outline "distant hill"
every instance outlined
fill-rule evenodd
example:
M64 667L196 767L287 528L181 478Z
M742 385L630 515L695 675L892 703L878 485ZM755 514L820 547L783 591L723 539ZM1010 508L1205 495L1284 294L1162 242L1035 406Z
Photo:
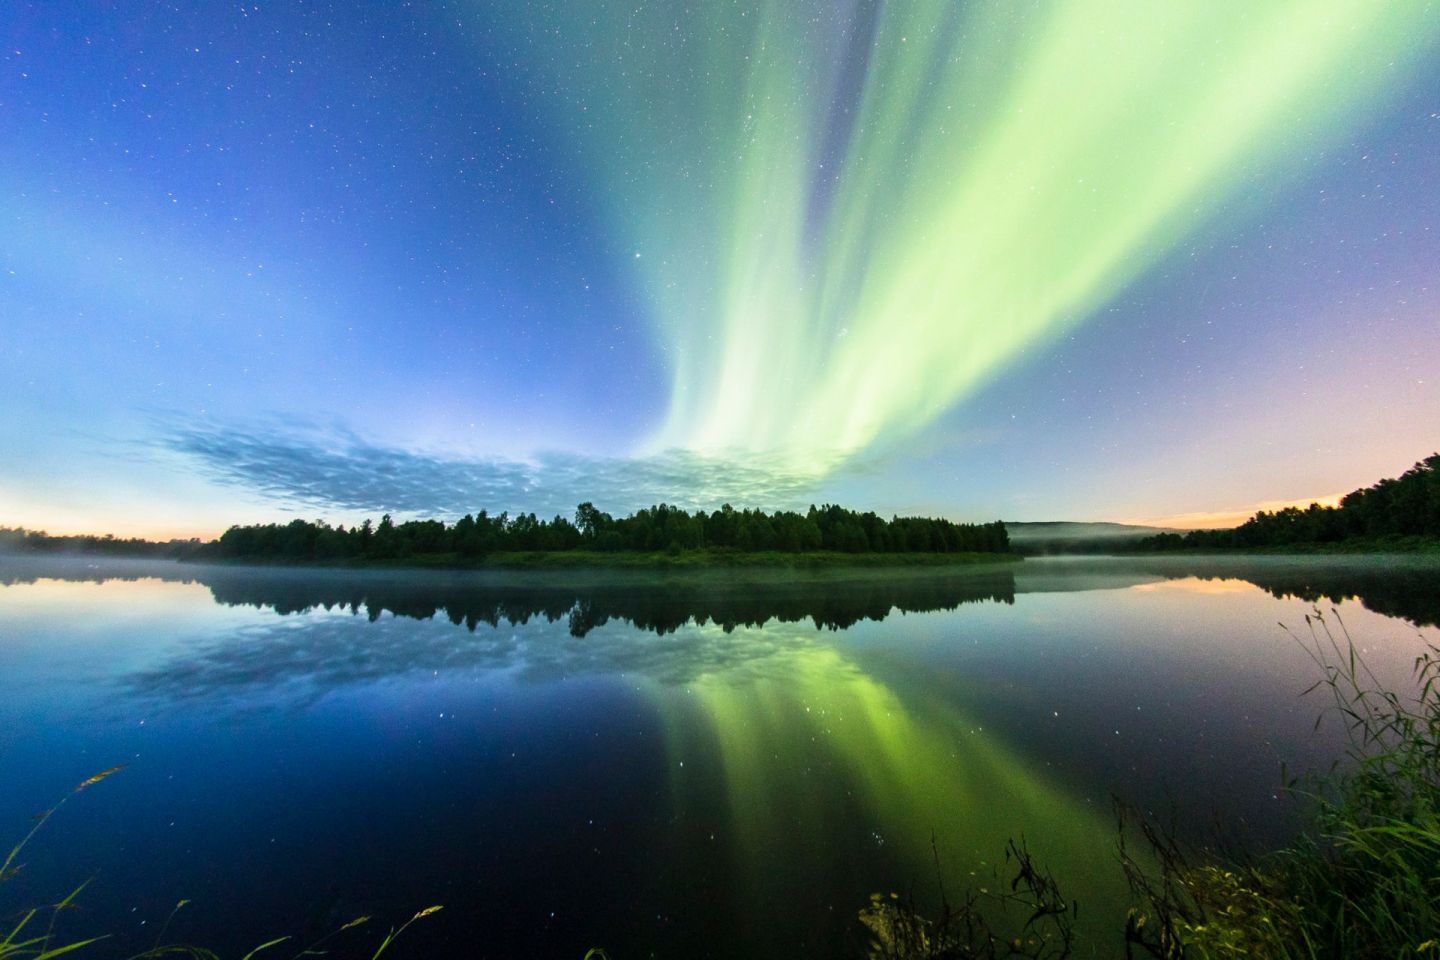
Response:
M1165 533L1180 533L1185 532L1169 528L1106 522L1048 521L1040 522L1021 522L1003 521L1013 550L1025 554L1056 553L1078 553L1107 550L1137 542L1145 538Z

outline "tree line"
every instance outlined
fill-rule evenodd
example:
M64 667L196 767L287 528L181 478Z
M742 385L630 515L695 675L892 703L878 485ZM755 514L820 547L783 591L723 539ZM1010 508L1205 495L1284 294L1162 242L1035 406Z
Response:
M161 541L152 541L139 538L118 538L112 535L53 535L20 527L0 527L0 553L43 553L47 554L76 553L100 555L174 558L184 556L196 550L202 544L198 539Z
M1183 534L1161 534L1138 541L1136 549L1150 551L1185 549L1224 549L1335 543L1356 540L1407 538L1440 538L1440 452L1420 461L1398 478L1388 478L1345 495L1336 508L1313 503L1305 509L1290 507L1277 511L1260 511L1237 528L1193 531Z
M576 551L677 553L688 550L874 553L1002 553L1010 550L1004 523L964 524L940 518L894 517L887 520L872 512L861 513L833 505L811 506L807 512L738 510L727 504L710 513L660 504L617 518L588 502L578 505L572 519L558 515L548 521L530 513L490 515L485 509L451 523L433 519L396 522L387 513L376 525L369 519L352 527L298 519L285 524L236 525L194 553L201 559L381 560L440 555L477 559L491 553Z

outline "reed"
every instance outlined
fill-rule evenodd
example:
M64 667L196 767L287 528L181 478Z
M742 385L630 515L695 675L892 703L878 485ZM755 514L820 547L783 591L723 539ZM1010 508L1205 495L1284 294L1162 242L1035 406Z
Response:
M1286 631L1307 650L1320 675L1308 692L1322 692L1329 701L1316 723L1336 717L1347 732L1345 754L1329 771L1287 781L1286 788L1309 799L1315 810L1309 827L1294 844L1243 866L1187 861L1174 843L1148 831L1147 841L1161 863L1159 879L1144 876L1122 852L1122 859L1144 904L1131 912L1126 932L1129 948L1159 960L1189 958L1355 958L1359 960L1440 957L1440 648L1428 644L1413 664L1414 689L1402 692L1385 688L1366 663L1337 610L1326 615L1317 610L1307 617L1305 631Z
M998 870L993 887L966 891L961 900L952 903L945 891L937 848L932 835L932 846L941 906L939 916L927 917L917 908L913 894L902 898L898 893L873 894L859 917L869 934L871 960L998 960L1002 958L1026 958L1030 960L1059 960L1070 956L1076 944L1075 920L1078 904L1066 899L1054 877L1037 863L1022 839L1006 845L1003 877Z
M56 935L57 922L64 912L73 908L78 896L90 884L88 879L52 906L21 908L12 926L7 923L0 926L5 935L0 940L0 960L48 960L80 951L109 937L101 935L75 940L64 940ZM0 866L0 887L15 876L21 866L19 857L35 836L68 799L121 771L124 764L103 771L84 780L52 806L36 816L33 826L11 849ZM128 960L156 960L163 957L188 957L192 960L222 960L215 951L189 944L163 942L172 920L190 901L181 899L170 912L151 948L129 956ZM339 934L366 924L372 918L362 916L348 922L291 956L290 960L327 954L330 942ZM417 921L433 915L443 908L434 904L419 911L397 928L391 928L371 955L370 960L378 960L404 931ZM291 941L291 937L283 936L258 944L240 959L252 960L261 953ZM45 924L43 933L38 932L41 922Z
M1404 692L1387 689L1369 668L1337 611L1307 615L1303 631L1286 631L1307 650L1320 676L1306 693L1320 693L1328 699L1315 724L1338 718L1347 733L1344 753L1328 771L1285 780L1286 789L1308 800L1313 811L1306 830L1289 847L1257 854L1221 853L1180 843L1174 829L1138 815L1117 800L1119 863L1134 897L1123 928L1125 957L1158 960L1440 960L1440 648L1428 643L1413 664L1413 688ZM874 895L859 917L871 934L870 955L881 960L959 960L998 957L1069 957L1077 945L1067 926L1075 908L1023 848L1011 845L1011 862L1019 865L1007 900L1028 907L1028 917L1010 932L997 928L981 909L1003 920L1007 903L987 905L969 896L958 911L946 903L939 918L926 918L899 898Z
M32 907L20 911L18 920L13 926L5 925L5 937L0 940L0 960L49 960L83 948L106 938L101 936L61 943L56 941L55 926L62 913L71 908L80 893L89 884L87 879L58 902L45 908ZM12 879L20 868L18 857L39 831L67 800L120 771L124 764L107 769L84 780L52 806L36 816L32 827L10 850L0 867L0 886ZM44 933L36 934L38 923L42 918L46 921Z

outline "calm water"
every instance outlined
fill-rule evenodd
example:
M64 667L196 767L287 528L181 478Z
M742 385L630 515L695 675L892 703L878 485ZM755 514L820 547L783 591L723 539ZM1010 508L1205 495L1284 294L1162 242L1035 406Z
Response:
M1112 793L1151 810L1176 810L1188 831L1222 818L1232 833L1274 844L1295 827L1296 812L1278 791L1280 765L1325 767L1337 749L1333 730L1312 730L1321 700L1298 697L1316 671L1277 620L1300 628L1313 603L1335 604L1382 679L1401 684L1423 639L1440 640L1440 570L1432 562L1044 559L998 568L761 582L629 580L218 568L156 563L0 559L0 839L20 836L33 815L92 773L121 762L126 770L67 802L27 851L25 871L0 891L0 914L57 898L94 874L70 929L117 935L96 956L124 956L149 946L176 901L190 899L171 932L236 957L271 936L317 937L362 913L397 922L432 902L447 908L406 934L395 956L556 957L577 959L592 945L628 958L854 956L864 939L854 916L871 891L914 890L922 901L935 894L932 833L948 887L990 887L1007 838L1022 835L1080 904L1094 954L1111 956L1123 900L1113 856ZM379 931L369 930L337 951L358 957Z

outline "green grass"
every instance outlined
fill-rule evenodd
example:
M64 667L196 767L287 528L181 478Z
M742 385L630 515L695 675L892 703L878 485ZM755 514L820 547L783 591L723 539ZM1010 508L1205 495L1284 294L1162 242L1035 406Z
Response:
M86 880L57 903L43 907L33 907L22 909L13 925L6 924L0 931L0 960L49 960L89 946L105 938L100 936L62 942L56 935L55 928L60 917L74 906L76 898L87 885ZM19 857L31 840L68 799L120 771L124 766L117 766L101 772L83 781L51 807L37 816L32 827L11 849L0 866L0 886L14 877L20 868Z

